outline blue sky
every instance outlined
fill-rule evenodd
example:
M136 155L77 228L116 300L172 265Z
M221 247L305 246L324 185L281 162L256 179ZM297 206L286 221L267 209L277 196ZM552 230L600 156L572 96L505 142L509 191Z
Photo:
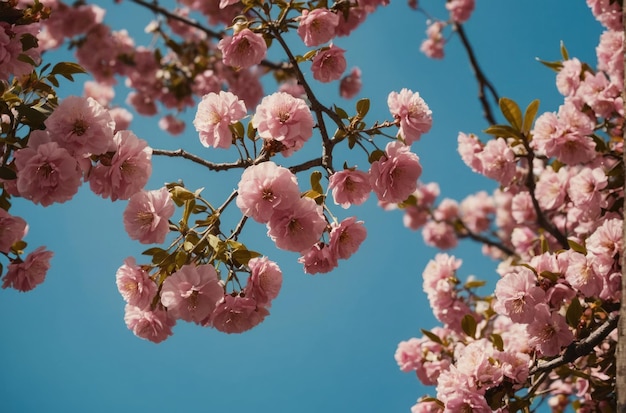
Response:
M358 254L328 275L305 276L295 254L276 250L264 236L264 227L253 223L245 228L242 239L280 264L284 275L283 291L272 305L271 314L258 328L241 335L228 335L179 321L172 337L158 345L134 337L123 322L124 303L116 289L114 273L127 256L139 256L146 247L127 239L121 220L125 202L112 203L94 196L85 185L73 201L44 208L17 201L11 212L28 220L31 229L26 239L31 249L43 244L56 253L45 283L29 293L0 290L0 411L8 413L73 412L111 413L193 411L238 413L249 412L406 412L419 396L435 390L421 387L414 375L399 372L393 357L398 341L421 335L419 329L437 326L421 288L421 271L437 251L424 246L420 233L403 228L401 212L383 212L372 199L365 205L347 211L365 221L369 235ZM402 0L378 11L348 39L340 37L335 44L347 50L348 65L362 68L364 87L359 97L371 97L372 108L367 121L388 119L387 94L405 87L419 92L433 110L434 128L412 147L421 156L424 182L439 181L443 196L460 199L480 189L493 189L493 184L472 173L462 163L455 149L458 131L478 133L486 127L477 98L476 85L458 38L451 38L443 61L428 60L418 51L425 32L424 15L411 11ZM554 85L554 74L534 59L559 60L559 43L563 40L571 55L595 65L595 47L601 30L582 0L527 1L479 1L473 16L465 27L480 62L502 97L510 97L524 106L537 97L541 102L540 111L555 111L562 100ZM216 175L182 161L156 158L149 189L182 178L189 187L205 187L204 194L218 204L237 183L237 176ZM132 130L156 148L188 147L211 160L212 152L199 146L192 127L181 137L173 138L157 129L156 119L134 118ZM479 246L463 243L453 253L464 260L460 276L472 274L493 281L495 263L481 256ZM150 17L128 3L112 6L106 20L115 28L129 27L129 31L140 33ZM335 85L321 88L323 102L330 104L339 100ZM419 4L441 17L442 1L424 0ZM308 182L308 174L300 177L301 188ZM340 218L348 215L339 208L333 209ZM338 105L351 108L355 103L342 101ZM365 168L364 158L352 160Z

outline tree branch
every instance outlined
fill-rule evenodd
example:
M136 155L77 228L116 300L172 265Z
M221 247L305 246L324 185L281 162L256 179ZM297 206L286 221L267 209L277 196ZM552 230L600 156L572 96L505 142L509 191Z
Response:
M245 160L241 159L232 163L214 163L206 160L196 155L190 153L182 149L172 150L152 149L153 156L154 155L173 157L181 157L203 166L214 171L221 171L239 168L245 168L258 162L254 160Z

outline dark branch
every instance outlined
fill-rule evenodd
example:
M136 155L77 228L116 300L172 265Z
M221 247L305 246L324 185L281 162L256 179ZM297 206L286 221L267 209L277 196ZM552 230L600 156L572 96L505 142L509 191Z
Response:
M183 149L173 150L152 149L153 155L158 155L172 157L181 157L203 166L214 171L221 171L239 168L245 168L254 164L255 160L243 160L241 159L235 162L229 163L216 163L210 162L198 156L185 151Z

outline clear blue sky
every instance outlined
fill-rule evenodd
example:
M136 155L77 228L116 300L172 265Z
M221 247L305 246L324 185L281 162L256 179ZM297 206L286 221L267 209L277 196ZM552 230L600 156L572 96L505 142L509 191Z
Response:
M0 290L0 413L218 412L381 413L407 412L419 396L435 390L421 387L414 375L399 372L393 357L398 342L436 325L421 287L421 271L437 251L424 246L420 234L403 228L401 212L383 212L373 201L349 211L365 221L370 235L358 254L328 275L305 276L295 254L277 251L264 237L264 226L250 224L244 231L250 246L279 262L284 274L283 290L271 308L271 316L256 329L241 335L228 335L179 321L171 338L159 345L136 338L123 324L124 303L116 289L114 273L128 255L138 257L146 247L127 239L121 217L125 202L113 203L95 197L85 185L71 203L42 208L19 201L11 212L28 220L31 229L26 240L32 249L45 244L56 253L46 282L30 293ZM424 165L423 181L439 181L444 196L460 199L473 192L493 185L470 172L461 162L455 149L458 131L478 133L486 127L477 98L475 82L458 38L451 39L443 61L428 60L418 51L425 31L424 16L409 10L405 1L396 0L375 14L348 39L340 38L335 43L347 50L348 67L359 66L363 72L364 87L359 97L372 98L371 122L389 117L385 101L389 92L406 87L420 92L433 111L434 128L414 146ZM561 100L554 85L554 73L535 61L536 56L546 60L559 60L559 42L563 39L571 54L595 65L595 47L601 30L582 0L478 1L475 13L465 28L481 63L501 95L513 98L522 106L539 97L542 111L556 111ZM229 192L236 184L236 177L212 174L181 161L156 159L149 189L182 178L191 187L205 187L205 195ZM155 120L136 117L131 128L155 148L190 147L209 159L212 153L196 144L197 136L191 127L183 137L173 138L158 130ZM460 274L495 280L494 263L482 257L478 246L464 243L454 253L465 261ZM141 32L147 21L135 17L141 12L130 3L114 6L109 1L107 20L116 29L131 23L130 32ZM440 17L443 1L424 0L419 3ZM324 89L323 101L329 104L338 96L335 87ZM301 187L309 180L306 175L300 177ZM341 103L345 107L353 107L354 102ZM341 218L345 211L334 209Z

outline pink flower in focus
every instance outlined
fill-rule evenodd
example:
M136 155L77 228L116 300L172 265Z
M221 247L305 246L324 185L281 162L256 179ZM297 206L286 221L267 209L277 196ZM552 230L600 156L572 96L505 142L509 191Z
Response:
M591 263L584 254L579 253L572 250L568 250L558 255L559 267L563 268L564 275L566 280L573 288L582 293L586 297L592 297L597 295L601 292L603 285L603 278L595 272Z
M529 345L538 349L544 357L550 357L559 354L561 348L570 344L574 337L572 332L568 326L564 317L556 311L551 312L547 304L542 303L536 305L531 320L527 327L527 331L530 338Z
M598 64L598 70L606 72L611 80L611 82L617 86L620 91L623 87L623 80L624 68L623 51L624 31L620 29L619 31L605 31L600 37L600 41L596 49Z
M302 147L307 140L312 136L313 130L313 118L310 110L305 101L283 92L279 92L268 96L264 97L260 105L256 107L256 112L251 121L254 127L257 128L259 136L266 140L275 140L281 143L285 148L283 155L288 156Z
M160 308L154 310L144 309L127 303L125 310L124 320L128 328L138 337L151 341L155 343L159 343L163 341L173 334L172 329L176 322L166 311Z
M346 169L332 174L329 179L329 188L332 192L334 203L345 209L353 205L361 205L367 200L371 191L371 187L369 181L369 175L363 171Z
M45 247L40 247L30 253L23 261L19 258L11 262L3 279L2 289L10 287L22 292L30 291L43 282L45 278L46 274L50 267L49 262L53 255L53 253L45 249Z
M619 257L622 251L623 245L622 230L623 220L618 218L611 218L603 222L586 240L586 247L588 252L587 259L591 260L594 270L600 274L608 274L613 267L619 263Z
M161 118L158 123L159 128L173 135L179 135L184 131L185 127L185 122L182 120L177 118L173 115L169 114Z
M563 205L567 191L567 183L568 181L567 170L562 168L556 173L550 166L542 171L536 184L535 195L542 209L549 210L556 209Z
M151 303L157 293L157 284L152 280L144 269L137 265L134 257L130 257L124 260L124 264L116 271L116 283L118 290L126 302L141 309L146 309Z
M474 9L475 5L475 0L451 0L446 2L445 7L449 11L452 20L458 23L463 23L467 21L470 17Z
M508 315L513 322L522 323L526 324L532 322L535 316L534 308L538 304L543 302L545 298L545 292L541 288L537 286L537 278L533 272L527 268L523 267L518 267L515 272L511 272L506 275L497 282L495 292L497 301L493 308L501 314Z
M77 96L69 96L62 101L45 122L47 129L52 139L75 156L80 157L91 155L98 155L108 152L114 145L113 139L115 124L109 112L93 98L85 98Z
M323 49L316 54L312 61L312 65L311 69L313 73L313 78L321 82L326 83L340 79L347 66L346 60L344 56L345 50L337 47L331 43L328 49Z
M304 8L299 19L299 25L297 32L300 37L308 47L317 46L327 42L334 38L337 25L339 24L339 15L327 9L321 8L310 11Z
M211 325L219 331L230 334L233 333L241 333L249 330L262 322L269 313L267 309L257 304L254 299L240 296L225 295L217 304L211 315Z
M295 175L286 168L277 165L273 162L268 161L247 168L244 172L238 185L238 195L236 201L237 205L244 215L251 217L256 221L262 223L267 223L276 209L288 209L300 199L300 193Z
M602 168L593 168L584 167L574 176L570 180L567 192L574 205L583 208L598 208L605 206L601 192L608 185L608 179Z
M422 348L421 350L422 340L416 338L412 338L407 341L402 341L399 343L396 351L394 357L401 371L406 372L418 369L422 363Z
M207 147L223 148L226 149L230 147L233 139L229 126L238 122L246 115L246 107L243 101L231 92L220 91L219 94L211 93L203 96L202 100L198 105L197 112L193 123L200 136L200 140L203 145Z
M114 137L115 151L112 156L100 156L100 162L90 171L89 180L91 190L104 198L110 197L113 202L119 199L128 199L143 188L146 184L152 172L152 165L151 160L152 150L143 139L139 139L132 131L124 130L116 133Z
M211 264L196 265L190 264L182 267L163 281L161 292L161 303L167 308L168 314L175 318L200 324L209 317L215 308L216 304L223 296L224 290L218 279L217 272Z
M328 245L321 242L315 244L297 260L304 265L304 272L307 274L328 273L338 266L338 258L335 251Z
M594 16L601 24L610 29L616 31L623 30L622 23L622 13L620 5L618 2L609 0L587 0L587 4L591 9Z
M282 285L282 273L277 264L265 257L259 258L252 258L248 263L251 273L245 289L246 296L255 299L258 306L265 307L269 307L271 303L278 295Z
M399 93L395 92L389 93L387 102L389 109L394 118L399 121L399 134L407 145L419 140L422 134L428 132L432 125L432 113L425 101L420 97L419 93L403 88Z
M81 173L77 161L66 149L62 148L55 142L51 142L32 147L26 147L15 152L15 164L18 170L17 189L21 196L43 206L48 206L55 202L62 203L71 199L76 193L81 183Z
M357 95L360 91L362 87L361 75L361 71L358 67L354 67L349 74L341 79L339 88L340 92L340 96L345 99L351 99Z
M563 61L563 65L556 78L556 83L558 91L564 96L570 96L574 94L579 87L582 69L582 63L576 58Z
M14 243L23 239L26 235L28 231L28 226L25 220L19 217L10 215L5 209L0 208L0 252L4 253L8 253Z
M421 174L422 170L418 156L410 151L409 147L398 141L387 143L384 155L378 160L372 163L369 171L370 183L379 200L387 202L398 203L407 199L417 188L417 181Z
M516 164L515 155L513 151L507 144L505 139L498 138L488 141L484 147L482 152L477 155L481 162L482 173L489 178L496 180L503 186L509 185L515 174L516 170Z
M267 46L262 35L253 32L246 28L233 35L232 37L226 37L219 41L218 47L222 54L222 59L224 64L230 66L238 68L246 68L260 63L265 58L267 51Z
M313 199L309 198L301 198L288 209L282 210L276 210L267 224L268 230L268 236L275 242L277 247L285 250L303 253L313 246L320 238L326 227L326 222L321 207L317 205Z
M175 206L166 187L160 188L162 189L149 191L142 190L131 197L125 210L123 215L124 219L124 226L131 239L137 240L142 243L146 244L153 243L163 243L169 230L169 224L168 219L174 214Z
M367 235L367 232L362 220L357 222L355 217L348 217L338 224L333 223L331 226L332 228L330 234L329 245L338 259L347 259L357 251L361 244L365 239Z
M474 134L467 134L460 132L458 136L458 151L465 164L475 172L482 173L482 163L480 159L477 155L483 151L483 145Z

